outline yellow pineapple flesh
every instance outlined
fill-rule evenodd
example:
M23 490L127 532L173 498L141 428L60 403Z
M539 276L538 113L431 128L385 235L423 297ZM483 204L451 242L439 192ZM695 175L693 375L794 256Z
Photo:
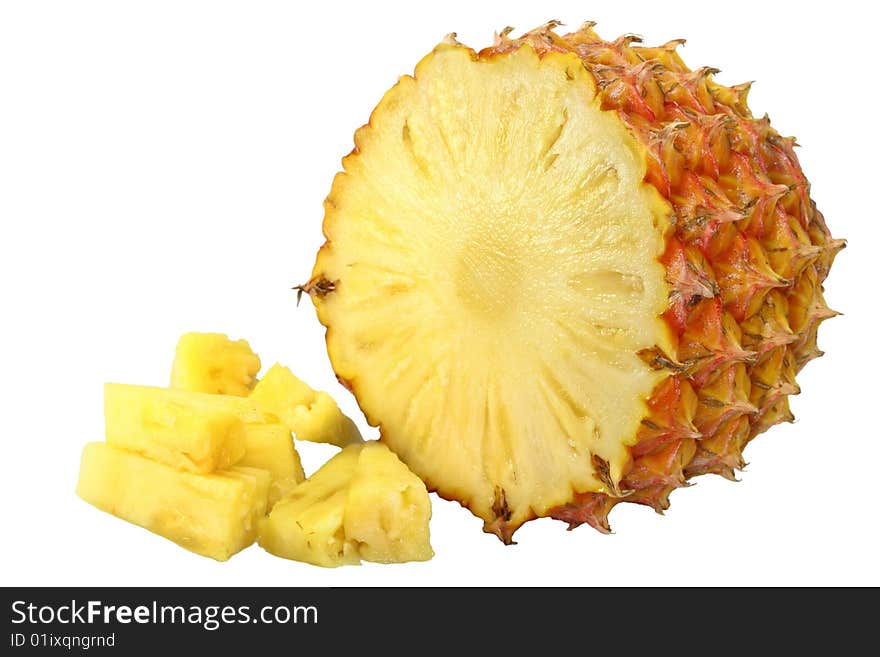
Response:
M158 534L195 553L224 561L255 541L258 523L265 513L269 486L269 473L265 470L237 467L210 474L200 474L179 470L132 452L104 443L89 443L83 452L77 489L79 497L100 509Z
M341 447L350 444L360 442L362 437L355 423L348 417L342 413L334 399L327 393L323 391L316 391L314 397L308 405L295 407L287 416L289 423L298 439L313 442L327 442Z
M244 438L245 452L238 465L264 469L270 473L271 479L268 497L268 508L271 509L275 503L306 478L289 429L280 423L270 423L268 424L244 424Z
M269 515L260 525L258 539L259 545L269 552L280 557L326 567L360 563L356 547L346 540L344 532L344 516L348 495L348 485L357 466L359 451L355 446L343 450L326 463L314 474L274 505Z
M256 386L250 398L259 404L260 409L269 420L280 422L287 426L298 440L333 444L341 447L362 440L360 433L352 420L343 414L334 400L326 392L314 390L292 373L290 369L279 364L274 364Z
M513 40L505 30L492 47L477 52L451 39L437 47L387 93L360 130L325 203L324 243L305 287L327 331L327 348L335 371L389 447L435 491L466 506L506 543L522 523L543 515L608 531L607 514L620 500L666 509L669 494L693 476L712 472L732 478L748 441L777 422L792 420L787 397L800 391L794 375L815 356L818 323L833 315L822 297L822 283L844 241L832 239L794 154L792 141L749 113L746 86L725 87L713 81L713 69L688 70L676 52L680 41L644 48L632 35L605 42L588 25L570 34L558 36L552 23Z
M260 528L259 539L261 547L278 556L326 567L357 564L362 560L390 563L428 560L433 555L429 540L430 500L424 485L384 444L368 442L348 446L276 504Z
M313 295L322 322L331 327L327 344L338 376L349 382L371 424L381 423L382 439L427 482L489 520L499 510L514 527L569 500L572 490L604 490L608 486L589 466L594 455L606 461L611 478L619 479L628 462L628 450L644 413L644 399L664 376L639 359L637 352L659 345L671 350L670 335L660 319L668 296L660 263L667 223L664 201L644 182L645 164L621 123L598 108L589 76L572 56L550 54L542 60L530 49L480 65L467 48L441 47L386 95L374 114L376 124L357 132L358 155L349 156L328 200L327 237L314 271L320 279L338 282L333 292Z
M261 422L263 417L256 402L246 398L143 386L110 383L104 386L104 404L106 440L109 444L141 453L148 457L165 463L173 467L203 473L225 468L241 459L245 451L243 422Z
M390 563L428 560L433 556L429 536L429 523L431 515L430 499L423 483L384 445L370 441L361 448L357 466L350 481L344 520L344 532L347 539L357 544L360 558L369 562Z
M171 373L171 387L180 389L208 393L244 396L248 396L256 383L256 378L261 366L260 359L251 349L247 341L243 340L232 341L225 334L192 332L182 335L177 345Z

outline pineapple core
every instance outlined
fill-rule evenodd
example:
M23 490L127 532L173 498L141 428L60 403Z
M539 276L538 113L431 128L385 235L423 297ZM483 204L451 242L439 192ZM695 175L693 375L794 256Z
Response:
M601 111L593 81L575 54L549 53L540 58L529 46L504 56L479 58L468 48L442 44L383 97L369 124L357 132L355 153L345 158L326 203L325 242L307 288L328 331L326 344L337 374L352 389L371 424L380 425L384 442L441 496L459 500L486 521L487 529L508 535L522 523L572 499L572 491L616 493L650 393L663 378L636 354L656 347L673 354L669 332L660 317L669 303L664 269L658 260L664 249L670 205L645 181L645 152L613 113Z

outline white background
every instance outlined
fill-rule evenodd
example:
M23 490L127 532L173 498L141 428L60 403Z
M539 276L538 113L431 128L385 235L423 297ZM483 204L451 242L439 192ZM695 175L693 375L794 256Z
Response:
M321 2L4 2L0 11L0 236L2 374L0 378L3 530L0 585L413 585L880 584L877 478L880 450L877 415L878 323L877 100L876 49L862 33L876 28L876 18L854 4L741 2L725 7L697 3L532 2L345 3ZM849 240L828 281L827 301L846 315L823 325L819 342L828 355L810 364L799 379L804 393L791 401L798 423L775 428L750 445L741 484L705 477L675 495L665 518L631 504L613 511L614 536L602 536L587 527L568 533L562 523L544 519L525 525L510 548L480 530L481 522L456 505L435 498L432 535L436 556L430 563L326 570L273 557L254 546L226 563L215 563L94 509L73 495L82 444L102 438L102 382L106 381L165 385L177 336L189 330L219 331L248 339L267 365L279 359L317 388L328 389L371 437L352 397L335 382L311 303L297 308L291 286L307 280L321 238L322 201L357 129L386 90L449 31L476 48L490 44L494 29L534 27L551 17L572 26L593 18L606 39L632 31L655 43L686 36L683 55L691 66L716 65L725 84L757 79L749 101L756 116L768 112L779 131L798 137L802 163L833 233ZM300 444L308 472L334 452L330 447Z

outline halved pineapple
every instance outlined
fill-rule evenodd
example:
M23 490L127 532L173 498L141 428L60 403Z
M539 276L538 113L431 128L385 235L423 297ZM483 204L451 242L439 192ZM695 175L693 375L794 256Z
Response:
M278 423L244 425L244 436L245 452L238 465L265 469L271 474L271 481L268 500L268 509L272 508L276 502L288 493L305 478L299 455L295 448L291 432L285 425Z
M256 536L258 521L265 515L270 476L266 470L238 467L210 474L198 474L179 470L129 451L103 443L89 443L83 451L77 490L78 496L96 507L167 538L193 552L222 561L251 544Z
M361 130L325 203L324 244L306 286L327 329L327 347L338 377L352 389L371 424L380 426L383 439L442 496L463 502L506 542L521 523L539 515L609 531L607 513L621 500L667 509L669 494L695 476L712 472L733 479L747 442L777 423L792 421L788 397L801 391L794 377L806 363L822 354L815 341L820 323L837 314L824 303L823 282L845 241L832 237L797 159L794 139L779 134L766 115L754 118L746 102L750 84L725 87L714 80L711 66L691 70L676 51L682 40L646 47L632 34L604 41L589 24L563 35L554 21L514 38L504 29L491 46L477 52L449 38L385 95Z
M383 97L369 125L357 131L355 153L345 158L326 203L325 237L307 289L327 330L327 346L337 375L353 390L371 425L381 425L382 439L433 489L466 505L506 540L521 523L569 501L573 491L616 492L651 391L666 376L637 355L648 348L674 353L670 333L660 317L669 303L664 268L657 260L664 250L670 208L645 180L645 152L613 114L601 110L592 78L575 55L550 52L541 57L528 46L504 56L479 58L468 48L443 44Z
M427 560L433 556L429 540L430 500L424 485L387 447L376 442L349 445L274 506L268 518L262 523L259 534L260 545L277 556L327 567L358 563L362 560L390 563Z
M107 383L104 389L104 406L106 439L109 444L141 453L148 457L165 463L173 467L203 473L225 468L241 459L245 451L243 422L262 422L263 417L256 402L246 398L144 386Z
M251 395L251 399L256 401L267 419L285 424L294 434L297 439L313 442L330 443L341 447L362 440L360 433L352 420L343 414L334 400L326 392L314 390L291 372L289 368L275 363L259 382Z
M225 334L192 332L182 335L177 345L171 375L171 387L186 390L209 393L248 396L256 383L256 378L261 366L260 359L251 349L247 341L243 340L232 341Z

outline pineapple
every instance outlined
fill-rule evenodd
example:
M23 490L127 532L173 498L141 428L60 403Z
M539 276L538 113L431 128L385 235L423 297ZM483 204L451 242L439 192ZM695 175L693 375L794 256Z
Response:
M276 363L269 370L255 388L250 398L257 402L268 420L284 423L294 434L297 439L315 442L330 443L341 447L362 440L359 431L353 421L342 413L335 401L326 392L316 391L299 379L286 367Z
M207 393L243 396L248 396L256 383L256 376L261 366L260 360L245 340L232 341L225 334L192 332L183 335L177 345L171 376L171 387L180 389Z
M348 417L342 413L334 399L327 393L323 391L316 391L312 400L307 406L299 406L292 409L286 417L295 434L299 439L314 442L328 442L341 447L362 441L361 435L354 422Z
M244 455L237 465L264 469L270 473L271 481L268 497L268 509L272 508L276 502L288 493L305 478L299 455L295 449L290 430L279 422L268 424L252 424L244 425Z
M269 485L269 473L261 469L238 467L210 474L198 474L177 469L105 443L89 443L83 451L77 493L81 498L100 509L145 528L170 540L195 553L224 561L255 541L258 523L265 514Z
M321 467L317 472L274 505L269 515L259 526L258 541L261 547L277 556L327 567L358 564L357 546L346 540L344 532L344 517L348 494L347 487L356 469L361 446L355 445L344 449Z
M243 422L262 422L263 416L254 400L239 397L124 384L105 384L105 418L106 440L109 444L141 453L176 468L204 473L228 467L241 459L245 452L245 444Z
M346 539L357 544L360 558L369 562L390 563L429 560L433 555L429 540L430 500L424 484L385 446L375 441L364 444L350 482L344 520L344 530Z
M704 472L733 477L747 442L776 423L792 421L787 397L800 391L794 377L815 356L818 323L835 314L824 302L822 284L843 241L832 239L794 154L794 139L780 136L766 118L753 118L746 104L748 85L726 87L714 82L711 67L690 71L675 51L681 40L647 48L631 35L604 42L589 25L560 37L553 22L513 40L506 29L491 48L476 52L448 38L388 91L356 138L325 203L324 243L304 291L310 295L327 332L327 348L339 380L354 393L370 424L380 427L381 439L441 497L458 500L484 521L484 528L508 543L524 521L547 516L608 531L607 513L621 500L666 509L670 493Z
M424 484L386 447L376 442L350 444L311 477L275 505L259 532L260 545L277 556L328 567L359 563L363 560L387 563L428 560L433 556L429 540L430 501Z

